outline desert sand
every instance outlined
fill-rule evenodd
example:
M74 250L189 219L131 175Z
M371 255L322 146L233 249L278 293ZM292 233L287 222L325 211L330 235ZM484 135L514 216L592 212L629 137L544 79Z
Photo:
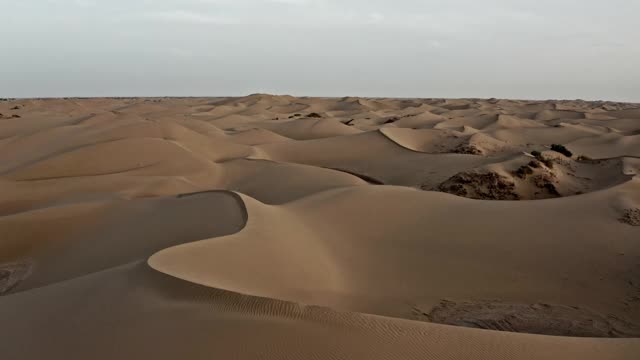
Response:
M0 101L0 357L6 359L568 359L640 359L640 104L605 102L448 99L302 98L256 94L241 98L163 98L25 99Z

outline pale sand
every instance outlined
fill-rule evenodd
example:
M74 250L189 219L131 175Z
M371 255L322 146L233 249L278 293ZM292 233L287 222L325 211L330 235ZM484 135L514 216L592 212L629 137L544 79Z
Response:
M606 102L554 101L322 98L256 95L241 98L16 100L0 103L0 354L3 359L313 359L639 359L640 346L640 105ZM570 158L550 149L551 144L562 144L574 154Z

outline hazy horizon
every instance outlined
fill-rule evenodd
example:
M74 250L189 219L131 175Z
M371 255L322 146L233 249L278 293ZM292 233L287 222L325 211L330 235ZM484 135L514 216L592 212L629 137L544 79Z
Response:
M277 96L290 96L296 98L340 99L345 98L386 99L390 100L397 99L417 99L415 100L426 99L459 100L489 100L493 99L517 101L576 101L603 102L640 104L640 101L626 100L571 98L535 98L487 97L449 97L427 96L409 96L405 97L389 96L375 96L351 95L315 95L311 96L302 94L292 94L254 93L249 94L225 95L150 95L152 96L141 95L119 96L121 95L87 96L36 96L8 97L0 96L0 100L27 100L34 99L38 100L57 99L154 99L193 99L242 98L258 95Z
M0 44L0 97L23 98L46 97L168 97L243 96L254 93L287 94L295 96L433 98L579 99L640 102L640 32L634 18L640 9L640 4L621 0L607 1L543 0L538 2L497 0L484 1L350 0L130 0L32 0L20 2L0 1L8 16L0 25L3 34L8 34Z

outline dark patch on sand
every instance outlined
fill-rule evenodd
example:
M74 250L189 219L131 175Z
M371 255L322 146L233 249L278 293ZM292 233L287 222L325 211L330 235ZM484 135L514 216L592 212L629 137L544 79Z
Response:
M452 150L453 153L461 154L478 155L483 155L484 153L481 149L474 145L470 144L461 144Z
M619 338L628 338L640 336L640 326L628 322L611 315L606 315L587 309L574 306L557 305L542 303L528 304L493 301L471 301L459 302L443 300L428 313L423 312L415 307L413 312L416 319L425 320L435 323L491 330L523 333L578 337Z
M519 200L519 196L515 191L515 183L506 177L497 174L492 172L486 173L477 173L465 172L457 174L438 186L437 190L455 195L474 199L497 200Z
M346 173L359 178L365 181L370 184L377 185L384 185L386 184L382 181L374 177L364 174L340 168L326 167L323 168Z
M634 226L640 226L640 209L636 208L632 209L625 209L623 215L619 220L620 221L626 224Z
M32 262L28 261L21 261L12 263L0 264L0 295L3 295L7 293L17 286L20 282L27 278L30 274L32 269Z

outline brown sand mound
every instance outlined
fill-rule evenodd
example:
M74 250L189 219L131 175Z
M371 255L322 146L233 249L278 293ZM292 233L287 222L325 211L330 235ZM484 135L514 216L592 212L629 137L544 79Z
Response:
M620 184L630 180L634 175L629 173L624 159L595 160L585 159L574 160L547 150L536 157L519 156L501 163L495 163L473 171L468 171L457 174L437 186L435 190L449 193L474 199L497 200L526 200L543 199L577 195L600 190ZM422 190L434 190L427 185L422 185Z
M285 120L279 120L251 124L254 126L268 130L287 138L298 140L304 140L324 138L345 135L361 133L361 131L353 127L348 126L335 119L326 119L320 118L318 114L313 113L304 118L297 118ZM318 116L309 116L313 114Z

